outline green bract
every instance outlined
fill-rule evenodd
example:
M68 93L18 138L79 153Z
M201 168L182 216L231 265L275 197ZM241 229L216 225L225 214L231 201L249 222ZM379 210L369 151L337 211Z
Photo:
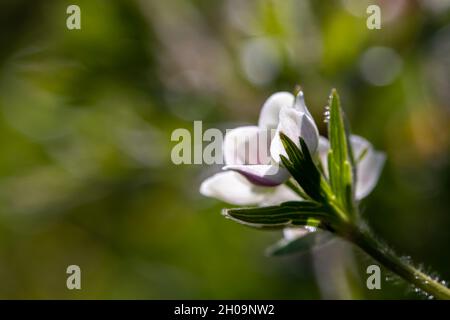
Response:
M279 228L305 226L311 225L326 230L337 233L345 232L349 222L357 220L357 214L355 208L354 184L356 171L354 167L353 155L348 133L344 125L344 120L337 92L333 90L329 100L330 116L328 123L328 129L330 144L330 148L328 152L328 178L316 159L313 159L303 138L299 138L299 146L281 131L280 137L287 155L280 155L283 166L287 169L298 185L298 186L289 181L288 186L299 194L305 200L285 202L278 206L231 209L224 209L224 215L240 223L257 228ZM286 246L292 247L291 241L284 241ZM294 239L297 243L303 240L307 243L307 238L303 239ZM277 252L283 252L280 241ZM285 251L292 253L293 249Z

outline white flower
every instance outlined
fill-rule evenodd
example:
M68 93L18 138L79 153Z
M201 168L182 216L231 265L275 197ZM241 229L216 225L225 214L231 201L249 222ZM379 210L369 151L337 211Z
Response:
M257 126L243 126L227 132L224 141L225 172L218 173L207 179L201 184L200 191L203 195L216 198L231 204L240 205L275 205L287 201L302 200L296 193L283 184L290 176L288 171L280 166L280 155L287 156L280 137L280 132L285 133L298 147L301 136L304 140L312 156L317 152L325 175L328 176L328 169L327 158L330 145L326 138L319 136L317 127L305 104L303 94L300 90L296 97L287 92L276 93L269 97L262 108ZM374 150L371 144L362 137L351 135L350 140L355 158L357 178L355 188L355 197L358 202L370 193L378 181L385 159L384 154ZM291 241L301 237L310 232L316 232L316 227L304 226L306 227L285 228L283 232L286 240Z
M298 195L282 184L291 176L286 169L280 167L280 154L286 155L285 151L279 136L279 131L284 133L299 145L299 138L303 136L312 154L316 152L319 139L318 130L310 114L305 105L302 91L295 97L289 92L280 92L274 94L267 99L262 108L257 126L251 126L239 127L227 132L224 141L224 156L226 165L223 169L228 171L217 174L205 180L200 187L200 191L204 196L214 197L229 203L239 205L263 205L278 204L285 201L300 199Z
M216 198L223 201L231 204L244 206L257 205L263 206L272 205L276 205L286 201L302 200L300 197L285 185L281 185L273 187L264 187L255 185L251 183L243 176L236 172L230 171L218 173L207 179L201 184L200 191L203 195Z

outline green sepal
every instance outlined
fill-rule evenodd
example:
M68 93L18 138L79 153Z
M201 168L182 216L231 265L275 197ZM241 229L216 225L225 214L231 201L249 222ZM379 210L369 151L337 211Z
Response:
M331 94L329 103L330 111L330 118L328 124L328 129L330 145L330 149L328 155L328 167L330 184L332 191L341 205L350 211L353 206L354 162L352 151L348 136L348 131L345 126L343 113L340 104L338 93L333 89Z
M325 198L322 192L321 183L321 174L314 162L311 156L307 146L302 137L299 141L300 148L287 136L281 132L280 134L280 138L286 151L288 158L282 155L280 157L283 165L290 173L309 197L315 201L322 202Z

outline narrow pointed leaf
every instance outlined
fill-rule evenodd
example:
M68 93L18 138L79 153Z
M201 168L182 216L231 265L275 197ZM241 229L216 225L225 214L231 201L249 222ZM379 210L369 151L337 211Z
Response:
M280 156L281 162L306 193L313 199L319 202L321 202L324 198L322 194L321 183L321 174L318 170L312 159L307 146L304 140L300 138L301 149L287 136L280 132L280 137L284 146L289 159L282 155Z
M249 208L225 209L223 211L224 216L242 224L257 228L270 229L280 229L289 226L302 226L307 224L309 220L314 219L317 221L326 221L328 214L323 207L323 206L315 202L309 201L302 201L294 202L286 202L278 206L259 207Z
M336 90L333 90L331 94L329 103L330 111L330 117L328 130L330 143L330 149L328 157L328 165L330 184L333 192L337 197L339 202L343 207L348 208L352 207L353 195L352 191L353 181L353 171L352 167L353 157L349 148L348 137L347 131L344 124L343 114L341 108L339 98Z

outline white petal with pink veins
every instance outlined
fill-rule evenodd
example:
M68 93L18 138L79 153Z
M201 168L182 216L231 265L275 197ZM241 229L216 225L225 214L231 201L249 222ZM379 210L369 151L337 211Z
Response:
M270 142L270 135L266 134L266 131L261 130L256 126L243 126L229 131L225 134L223 149L225 164L231 165L250 164L266 164L270 163L270 158L268 150L268 146Z
M277 165L227 165L222 169L236 171L244 176L252 183L262 186L276 186L281 184L288 180L290 176L289 172L285 169L280 167Z
M266 196L266 192L261 192L258 187L252 185L242 176L238 173L230 171L218 173L206 179L200 186L200 193L205 196L212 197L234 205L255 205L262 202Z

